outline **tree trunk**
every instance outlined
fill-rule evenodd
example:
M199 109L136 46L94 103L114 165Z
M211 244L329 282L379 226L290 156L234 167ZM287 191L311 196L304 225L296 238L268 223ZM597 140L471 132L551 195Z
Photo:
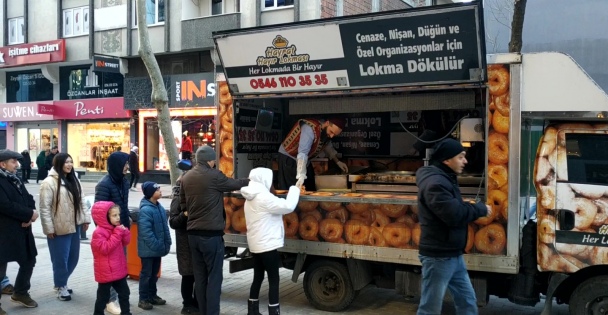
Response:
M514 8L512 24L511 29L511 38L509 44L509 52L521 53L522 46L523 42L522 36L523 32L523 27L527 0L515 0L514 4Z
M181 172L177 167L178 157L177 147L175 141L175 136L171 127L171 120L168 105L168 95L164 83L161 72L151 47L146 19L146 0L137 0L137 18L139 45L138 52L148 71L152 85L151 101L157 111L158 125L162 136L164 140L164 145L168 158L171 184L174 185Z

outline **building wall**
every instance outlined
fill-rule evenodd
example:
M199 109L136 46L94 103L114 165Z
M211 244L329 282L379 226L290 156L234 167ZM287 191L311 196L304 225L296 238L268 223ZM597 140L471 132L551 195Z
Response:
M380 6L380 10L382 11L386 11L411 8L410 7L410 6L400 0L381 0Z
M322 19L327 18L338 16L337 11L337 5L336 0L321 0L321 14L320 18Z
M28 30L29 28L28 42L32 43L57 39L57 24L59 20L57 16L57 5L55 1L30 1L29 3ZM13 5L13 1L9 1L9 6Z
M343 8L344 6L343 14L344 16L360 14L368 13L372 12L372 0L343 0Z

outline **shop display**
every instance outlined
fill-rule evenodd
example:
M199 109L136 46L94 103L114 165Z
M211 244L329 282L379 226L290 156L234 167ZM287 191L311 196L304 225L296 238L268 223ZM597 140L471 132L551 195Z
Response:
M78 123L68 124L68 151L74 159L74 163L75 167L86 168L90 170L101 171L106 171L106 161L110 154L117 151L120 147L121 151L128 152L130 143L129 126L128 122L114 122L110 123Z

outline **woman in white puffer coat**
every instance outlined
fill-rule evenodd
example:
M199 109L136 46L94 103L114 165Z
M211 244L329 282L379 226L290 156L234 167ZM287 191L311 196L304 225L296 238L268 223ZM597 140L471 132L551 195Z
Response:
M46 236L53 267L54 284L57 291L57 298L63 301L71 300L71 290L67 285L68 278L74 270L79 260L80 244L80 229L87 230L91 220L90 211L85 202L82 188L74 170L72 157L66 153L58 153L53 160L53 166L42 183L40 189L40 215L43 231Z
M259 291L266 271L268 275L269 287L269 303L268 310L271 315L280 314L279 301L279 271L280 259L277 249L284 246L284 234L283 215L293 212L299 200L300 190L295 186L291 186L285 199L277 197L270 192L273 175L272 170L265 168L256 168L250 171L248 186L241 188L241 193L246 200L244 207L247 230L247 241L254 260L254 278L250 290L248 305L248 315L259 315Z

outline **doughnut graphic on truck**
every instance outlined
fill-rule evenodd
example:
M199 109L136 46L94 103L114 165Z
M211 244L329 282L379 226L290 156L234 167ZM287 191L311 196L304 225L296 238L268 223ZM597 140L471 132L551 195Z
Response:
M217 32L213 35L219 57L217 137L219 169L232 177L247 177L251 168L264 166L277 171L277 157L281 143L297 120L341 116L348 120L342 135L332 139L332 144L349 168L349 174L339 172L329 157L321 155L309 161L315 173L316 191L302 191L297 209L283 217L285 244L280 250L282 267L293 270L292 282L302 281L305 294L312 305L324 311L346 310L361 289L369 284L394 289L408 298L420 296L420 263L417 252L420 239L415 171L429 162L431 141L447 135L456 138L464 145L469 163L458 180L465 200L482 200L494 207L491 215L470 223L463 252L480 307L488 304L489 294L522 305L533 306L541 302L541 293L545 295L543 314L550 314L553 301L569 304L571 314L596 314L592 311L608 307L608 258L608 119L608 97L570 56L556 52L486 55L477 2L304 22ZM225 220L225 246L247 248L244 200L238 191L224 196ZM310 55L306 63L278 57L277 66L257 66L255 58L266 55L278 36L297 46L298 54ZM389 73L362 74L359 66L401 64L445 58L448 65L407 74ZM231 273L254 267L250 255L229 259ZM435 36L417 36L417 28L433 24ZM264 111L265 128L256 128L256 120ZM275 190L276 195L284 197L286 190ZM449 61L464 60L451 67Z

